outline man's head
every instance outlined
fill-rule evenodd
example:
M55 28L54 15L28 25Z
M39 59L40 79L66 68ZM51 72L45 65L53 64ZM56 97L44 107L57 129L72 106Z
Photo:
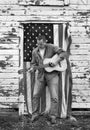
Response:
M44 49L46 44L46 39L44 35L40 35L39 37L38 35L37 42L38 46L40 49Z

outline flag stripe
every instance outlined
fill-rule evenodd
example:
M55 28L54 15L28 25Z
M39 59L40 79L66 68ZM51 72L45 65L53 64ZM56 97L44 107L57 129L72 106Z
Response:
M27 72L24 73L25 79L25 83L24 83L26 90L26 100L27 98L26 102L28 113L30 113L31 115L32 111L32 90L31 85L32 87L31 82L31 74ZM26 62L27 63L24 63L26 69L27 67L27 70L30 66L30 62Z
M65 77L66 73L66 71L65 71L63 72L62 73L62 105L61 103L62 107L61 114L60 116L63 118L67 117L66 116L66 101L65 98L66 100L65 95L65 88L66 90L65 82L66 78L65 80L66 75ZM63 30L62 35L63 33L62 40L62 48L64 51L66 47L65 44L64 38L65 36L65 31L64 33L65 29L65 25L63 23Z
M58 26L60 25L56 24L53 24L53 33L54 45L59 46L59 39Z
M59 24L58 27L59 39L59 47L61 47L62 49L63 43L63 24Z

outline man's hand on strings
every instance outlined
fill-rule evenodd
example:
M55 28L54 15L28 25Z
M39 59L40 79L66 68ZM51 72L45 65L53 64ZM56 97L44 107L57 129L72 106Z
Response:
M52 67L56 66L56 64L52 62L51 63L50 61L49 66Z

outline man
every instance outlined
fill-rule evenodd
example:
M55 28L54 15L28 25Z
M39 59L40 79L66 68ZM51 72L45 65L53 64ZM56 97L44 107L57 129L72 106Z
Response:
M34 91L33 96L34 94L33 101L33 107L34 105L33 110L32 121L34 121L39 115L39 99L42 93L42 92L46 86L47 85L49 89L51 98L51 106L49 114L49 117L51 121L51 123L56 123L56 118L58 115L58 92L55 90L58 90L58 82L59 78L58 73L57 71L50 72L46 72L44 68L40 68L38 71L37 82L34 84L38 85L34 88L36 88ZM61 58L66 57L67 53L62 50L62 49L58 47L53 45L54 44L48 44L47 45L45 36L38 36L37 41L37 48L34 49L32 53L31 69L29 70L33 72L34 65L35 66L39 66L43 65L43 60L46 58L51 58L56 54L57 54L59 58L56 59L58 60L54 63L55 62L48 64L51 66L49 67L54 67L57 63L58 62L59 62Z

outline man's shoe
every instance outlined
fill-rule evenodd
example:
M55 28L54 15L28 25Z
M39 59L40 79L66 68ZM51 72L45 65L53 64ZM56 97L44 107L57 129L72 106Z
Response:
M69 120L72 121L77 122L77 119L75 117L71 116L70 115Z
M55 116L51 116L51 124L56 124L56 117Z
M39 117L39 114L34 114L33 116L32 114L31 122L32 122L36 121Z

